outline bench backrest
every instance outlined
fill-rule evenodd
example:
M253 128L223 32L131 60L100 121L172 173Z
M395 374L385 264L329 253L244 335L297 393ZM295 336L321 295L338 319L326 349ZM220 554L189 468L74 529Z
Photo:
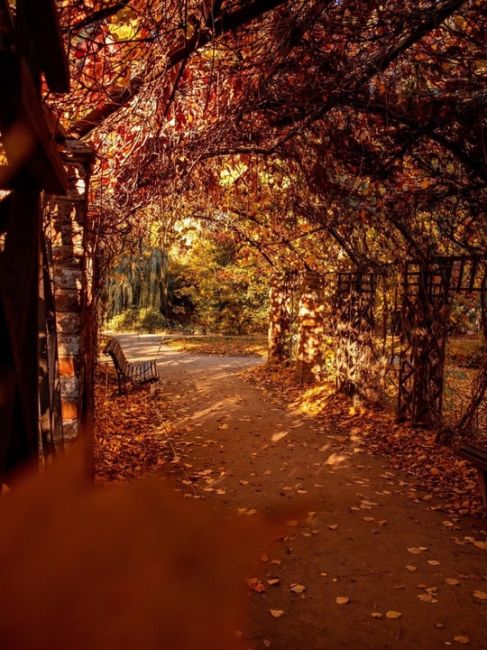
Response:
M464 457L475 463L480 467L487 471L487 447L481 447L477 445L468 443L462 443L459 448L459 453Z
M119 342L116 338L110 338L107 343L103 351L105 355L106 354L111 356L116 367L120 371L124 374L127 374L129 369L129 363L126 358L122 348Z

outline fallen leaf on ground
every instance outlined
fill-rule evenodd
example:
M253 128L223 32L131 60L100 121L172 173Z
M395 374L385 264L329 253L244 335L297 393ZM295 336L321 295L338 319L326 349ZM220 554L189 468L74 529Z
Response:
M452 578L446 578L445 580L446 584L450 585L455 586L460 584L460 581L458 579Z
M469 637L463 635L459 635L454 637L454 641L455 641L461 644L469 644L470 642L470 641Z
M487 593L483 591L479 590L475 590L473 593L473 595L475 599L480 601L485 602L487 601Z
M372 618L379 619L383 617L382 613L378 612L372 612L371 615Z
M290 585L290 590L295 593L298 594L302 594L306 589L307 588L303 585L296 583L294 583Z
M415 572L417 569L417 567L413 565L406 565L406 569L411 572Z
M348 604L350 602L350 598L348 597L342 596L338 596L340 597L336 597L336 603L340 605Z
M255 508L251 508L241 507L237 509L237 514L242 515L247 515L249 516L257 514L257 510Z
M426 561L432 566L439 566L440 564L440 562L436 560L430 560Z
M250 588L254 591L258 593L266 592L266 588L264 584L257 578L250 578L245 580L245 581Z
M420 600L423 602L434 603L439 602L430 594L418 594L417 596L419 600Z
M419 555L421 552L420 548L416 547L411 547L407 548L407 551L412 554Z
M390 619L397 619L401 617L402 617L402 613L394 610L388 610L386 613L386 617Z
M285 610L277 609L270 609L270 613L272 617L277 618L279 618L283 616L285 612L283 611Z

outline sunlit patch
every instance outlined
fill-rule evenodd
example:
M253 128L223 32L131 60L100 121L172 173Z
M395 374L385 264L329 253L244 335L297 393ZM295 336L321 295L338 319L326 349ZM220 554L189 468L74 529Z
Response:
M344 463L347 459L347 457L343 454L336 453L332 453L325 462L326 465L339 465Z
M277 443L278 442L288 435L288 432L280 432L272 434L271 439L273 443Z
M331 381L328 381L312 387L305 391L299 404L296 405L299 412L303 413L310 416L314 416L319 414L323 411L327 404L328 398L335 393L335 383Z

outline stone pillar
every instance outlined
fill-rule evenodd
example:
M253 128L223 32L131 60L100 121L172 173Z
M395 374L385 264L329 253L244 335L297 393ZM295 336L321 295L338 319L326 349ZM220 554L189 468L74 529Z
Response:
M324 319L325 313L323 278L316 272L306 272L301 275L300 297L298 313L298 338L296 364L296 373L302 383L311 383L318 380L323 370Z
M68 192L66 196L49 196L47 208L49 216L48 236L51 240L55 299L58 334L58 353L61 382L62 414L65 441L72 440L78 435L83 408L86 398L83 392L85 384L85 345L87 321L87 303L91 302L91 281L89 272L90 262L88 256L88 239L90 230L88 220L88 187L93 159L93 151L84 143L74 140L67 140L64 155L64 161L68 177Z
M269 317L268 340L268 359L269 363L281 363L290 357L290 334L292 303L292 282L290 274L274 274L271 279L269 295Z

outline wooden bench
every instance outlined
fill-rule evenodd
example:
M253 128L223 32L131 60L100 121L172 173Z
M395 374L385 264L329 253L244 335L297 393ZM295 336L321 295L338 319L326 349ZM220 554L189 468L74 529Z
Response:
M468 443L464 443L460 445L458 452L461 456L469 461L476 466L478 472L480 489L484 507L487 507L487 448L483 448L479 446Z
M115 338L110 338L103 351L105 355L109 355L112 359L117 375L119 394L123 393L123 385L125 381L129 381L135 384L140 384L159 380L159 375L155 359L151 360L136 362L128 362L119 341Z

